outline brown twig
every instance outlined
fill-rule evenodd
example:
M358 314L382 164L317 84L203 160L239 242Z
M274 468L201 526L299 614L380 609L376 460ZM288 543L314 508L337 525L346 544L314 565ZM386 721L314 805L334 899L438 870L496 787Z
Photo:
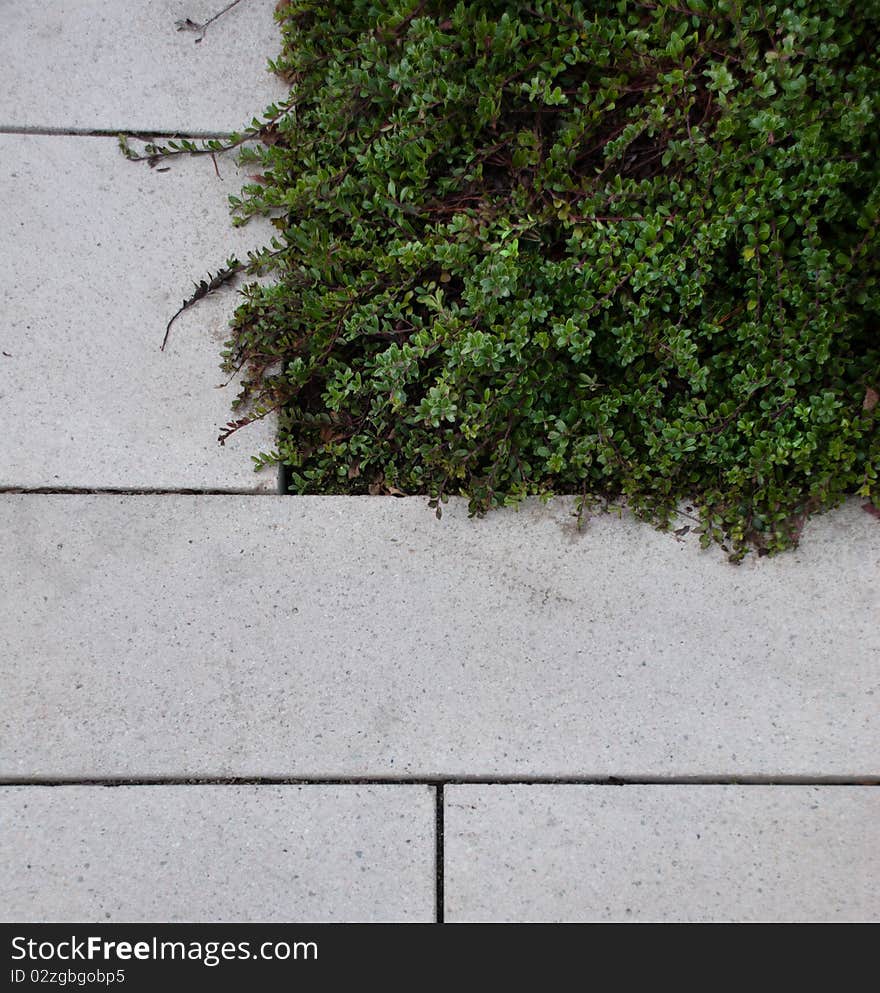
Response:
M220 270L214 275L208 274L209 278L201 280L196 286L194 293L188 298L184 300L182 304L168 322L160 349L164 351L168 341L172 325L182 313L209 294L232 280L243 268L242 263L234 259L229 262L228 266Z
M233 0L229 4L203 23L196 22L187 17L174 21L178 31L189 31L197 33L199 35L193 42L198 45L203 39L208 27L217 20L238 4L241 0Z

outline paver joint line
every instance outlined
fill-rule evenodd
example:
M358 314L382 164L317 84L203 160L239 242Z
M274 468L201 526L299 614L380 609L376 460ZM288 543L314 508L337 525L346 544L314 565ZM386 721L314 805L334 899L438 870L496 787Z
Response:
M277 496L279 492L268 490L179 488L141 488L135 489L117 488L39 487L32 488L20 487L0 487L0 494L76 496L85 495L138 496Z
M445 900L444 889L445 859L444 846L445 842L444 819L445 808L444 793L444 783L438 783L435 789L436 815L435 826L435 849L436 923L441 924L445 922Z
M129 139L151 141L158 139L193 139L197 140L208 139L227 140L233 137L233 132L187 130L186 132L178 131L139 129L135 131L124 127L116 128L47 128L20 126L0 126L0 134L54 137L89 137L116 138L121 135Z
M713 776L555 778L551 777L418 777L272 777L130 778L89 778L77 777L45 779L0 777L0 787L40 787L93 786L107 787L196 786L214 785L225 786L353 786L416 785L433 787L441 793L445 786L588 786L624 787L647 786L677 786L700 787L720 786L853 787L880 787L880 775L874 776L843 776L731 777Z

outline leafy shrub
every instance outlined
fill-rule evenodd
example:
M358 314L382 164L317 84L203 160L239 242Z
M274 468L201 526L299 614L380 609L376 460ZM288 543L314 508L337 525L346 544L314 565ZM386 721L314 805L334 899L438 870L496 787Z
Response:
M280 411L278 449L258 462L283 461L297 493L427 492L436 508L448 494L466 494L474 513L534 495L577 493L585 504L621 495L635 511L666 527L683 499L699 505L704 542L727 540L736 558L751 544L770 552L795 544L804 517L856 491L869 498L877 482L880 369L877 241L880 167L878 1L790 0L786 6L736 0L621 3L356 0L333 4L296 0L278 6L285 47L274 68L292 83L291 99L234 140L257 136L263 143L239 153L260 172L232 204L239 221L270 214L280 234L245 267L275 280L245 287L225 356L228 369L245 369L241 424L272 409Z

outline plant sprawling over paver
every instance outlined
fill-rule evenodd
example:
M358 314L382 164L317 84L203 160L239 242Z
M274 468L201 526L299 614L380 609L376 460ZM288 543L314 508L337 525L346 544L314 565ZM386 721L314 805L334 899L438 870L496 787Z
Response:
M792 0L787 4L697 0L620 3L356 0L335 4L296 0L278 5L284 44L274 68L292 83L291 97L233 140L256 175L232 205L239 220L267 213L279 231L267 250L227 267L275 277L244 287L225 357L228 368L246 370L238 425L271 409L281 412L277 450L258 459L289 465L292 489L301 493L427 492L438 507L447 494L466 494L475 513L533 495L577 493L587 505L614 496L661 525L670 524L682 499L699 506L704 542L724 540L736 558L751 544L771 552L795 543L804 517L856 491L870 499L877 480L880 372L877 232L880 201L880 73L877 60L880 3Z

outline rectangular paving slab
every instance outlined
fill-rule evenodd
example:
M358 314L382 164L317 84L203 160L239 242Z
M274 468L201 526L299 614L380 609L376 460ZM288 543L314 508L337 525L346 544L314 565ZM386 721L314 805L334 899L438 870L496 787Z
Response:
M244 0L212 24L198 44L198 34L178 31L175 22L187 18L202 23L226 5L227 0L131 0L109 3L102 0L69 0L47 3L36 0L19 0L13 5L5 4L0 46L4 85L0 91L0 128L178 131L183 133L228 132L245 126L271 102L287 98L289 88L266 70L267 60L279 54L281 35L273 19L275 0Z
M101 786L13 787L0 789L0 916L8 922L211 922L432 921L435 908L434 792L428 786L278 786L172 785L106 788Z
M0 419L5 427L0 456L0 487L155 488L278 490L275 472L253 473L251 455L272 447L274 425L269 418L233 435L223 448L217 442L219 431L229 419L236 384L218 390L226 377L219 368L222 345L237 299L227 288L183 314L173 327L166 351L160 351L166 323L207 270L215 271L233 254L241 258L267 240L268 225L232 229L226 197L246 180L230 161L220 160L220 180L209 157L174 161L167 172L127 161L110 138L0 135L0 187L4 200L4 234L0 248Z
M877 776L880 736L879 526L855 504L810 522L796 552L731 566L724 557L627 517L595 516L579 534L565 500L469 520L463 502L451 501L439 522L423 500L373 497L6 495L0 497L3 567L0 578L0 778L255 776L310 777L623 777Z
M555 922L686 921L691 922L880 921L880 857L876 834L880 816L880 791L877 787L809 786L487 786L465 785L445 789L445 916L447 921Z

